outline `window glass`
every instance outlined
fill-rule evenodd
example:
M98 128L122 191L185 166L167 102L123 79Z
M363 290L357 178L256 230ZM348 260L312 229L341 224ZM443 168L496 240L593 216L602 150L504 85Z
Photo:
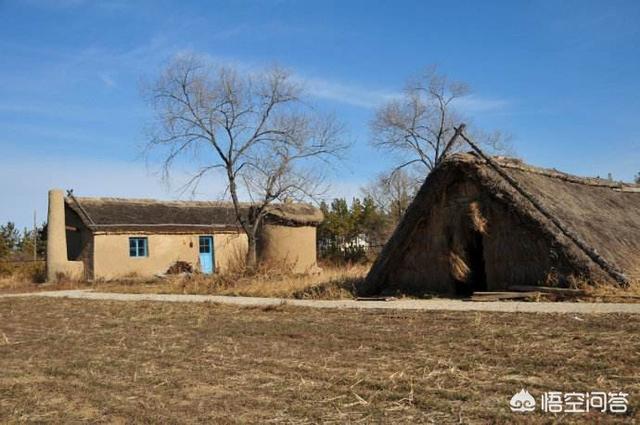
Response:
M132 257L144 257L148 256L148 249L147 247L148 241L146 237L133 237L129 239L129 255Z
M206 236L202 236L200 237L199 238L199 252L202 253L208 253L212 252L211 249L211 237Z

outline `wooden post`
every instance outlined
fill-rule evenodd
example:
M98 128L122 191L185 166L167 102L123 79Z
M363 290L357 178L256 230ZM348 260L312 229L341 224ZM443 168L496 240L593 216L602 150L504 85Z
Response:
M36 210L34 210L33 221L33 256L34 262L37 261L37 221Z

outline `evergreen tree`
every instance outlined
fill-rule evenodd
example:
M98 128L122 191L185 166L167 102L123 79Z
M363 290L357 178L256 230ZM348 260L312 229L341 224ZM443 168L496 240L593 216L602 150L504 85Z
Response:
M378 246L386 240L386 232L388 228L386 216L371 197L367 197L362 200L354 197L350 206L345 199L339 198L332 201L330 206L323 202L319 206L326 219L318 226L318 238L322 256L337 259L352 261L359 261L365 258L368 249L359 243L359 238L364 238L366 243Z
M386 237L389 219L384 213L376 204L372 197L368 196L363 199L363 209L360 222L361 232L366 235L368 243L377 247L386 241Z
M38 258L44 258L46 254L46 224L43 224L35 229L24 228L22 232L18 231L13 222L8 222L4 225L0 226L0 258L16 257L19 259L33 259L34 243L36 244L36 251ZM34 233L38 237L34 238Z
M1 260L9 256L10 252L11 252L8 246L8 244L5 240L2 234L0 234L0 260Z
M37 252L38 258L42 259L46 258L47 240L47 225L48 224L44 223L37 228Z
M20 241L20 234L13 222L8 222L4 225L0 226L0 259L11 255L18 246Z
M30 229L24 228L22 233L17 247L17 251L19 252L21 257L31 259L33 258L34 248L36 241L34 235L38 235L37 229Z
M350 239L356 238L362 234L364 229L362 225L364 212L363 206L359 198L353 198L351 206L350 217L350 226L349 232L347 236Z
M350 211L346 200L342 198L334 199L331 205L330 224L330 228L335 241L338 243L343 243L345 239L349 236L352 226Z

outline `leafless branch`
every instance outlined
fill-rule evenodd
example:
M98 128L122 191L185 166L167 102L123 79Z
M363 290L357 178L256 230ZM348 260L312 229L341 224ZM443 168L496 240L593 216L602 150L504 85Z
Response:
M397 154L399 164L393 168L397 170L412 166L423 179L425 174L437 167L446 157L463 148L461 139L451 139L455 131L453 127L464 119L454 107L457 100L469 94L469 89L466 84L448 80L446 76L437 73L435 68L431 68L419 78L409 81L401 98L393 100L379 108L371 125L373 135L372 143L375 147ZM499 149L504 147L505 137L498 132L486 138L488 143Z
M180 159L191 154L190 160L204 161L190 177L182 188L195 190L209 173L217 169L222 170L226 178L226 189L234 205L237 220L247 234L249 241L249 264L255 263L255 243L257 227L272 203L293 200L305 200L314 197L322 180L321 167L334 161L347 146L342 140L343 128L334 117L321 116L308 107L303 100L304 94L299 85L293 82L288 72L280 68L273 68L259 75L242 74L230 67L214 67L196 55L183 55L175 58L147 91L147 97L156 114L154 131L147 145L147 151L161 154L161 165L165 179ZM239 196L246 192L258 214L250 217L241 209Z

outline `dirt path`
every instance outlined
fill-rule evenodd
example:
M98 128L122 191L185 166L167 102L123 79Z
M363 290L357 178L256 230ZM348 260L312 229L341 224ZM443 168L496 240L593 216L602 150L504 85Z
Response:
M424 300L408 299L389 301L322 300L306 300L290 299L201 295L159 294L130 294L93 292L89 290L64 290L56 291L0 295L0 298L21 297L42 297L84 299L94 300L139 301L186 302L208 302L242 306L256 306L260 307L275 306L283 304L301 307L351 309L385 309L431 311L476 311L509 312L564 313L615 313L640 314L640 304L608 303L538 302L470 302L458 300L450 300L438 299Z

